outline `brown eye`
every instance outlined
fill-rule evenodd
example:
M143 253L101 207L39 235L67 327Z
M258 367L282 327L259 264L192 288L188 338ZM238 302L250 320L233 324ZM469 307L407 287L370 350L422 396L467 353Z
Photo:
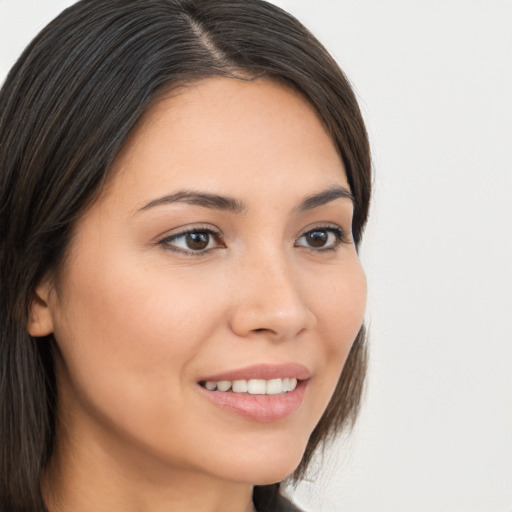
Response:
M303 247L320 250L334 250L344 241L344 233L339 227L327 227L325 228L317 228L306 232L297 239L295 243L295 246Z
M304 235L306 241L309 246L319 248L317 247L322 247L327 243L328 239L328 233L324 230L316 230L308 233Z
M165 238L158 243L171 251L191 255L200 255L208 252L213 249L225 247L221 239L220 234L212 230L206 229L191 229Z
M207 232L203 232L197 231L199 232L194 232L186 234L186 245L188 249L195 250L203 250L207 248L209 244L210 240L210 234Z

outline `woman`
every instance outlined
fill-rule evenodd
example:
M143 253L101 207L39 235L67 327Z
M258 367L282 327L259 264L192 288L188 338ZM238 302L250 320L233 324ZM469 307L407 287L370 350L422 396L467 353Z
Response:
M11 71L0 94L1 237L1 444L0 495L1 511L204 510L260 511L295 510L279 493L279 483L289 476L298 482L316 449L356 418L365 369L363 316L367 286L356 251L367 217L370 192L370 161L366 132L355 98L341 71L314 37L291 16L264 1L134 0L82 0L64 12L35 38Z

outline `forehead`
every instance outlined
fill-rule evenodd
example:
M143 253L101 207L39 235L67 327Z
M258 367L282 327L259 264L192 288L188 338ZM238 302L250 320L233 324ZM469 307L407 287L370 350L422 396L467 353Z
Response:
M176 90L158 100L141 119L113 165L111 186L131 189L139 195L151 196L159 192L190 188L205 187L212 193L229 193L234 196L268 194L269 188L286 187L310 193L312 189L340 184L348 187L343 164L338 152L315 109L297 92L279 83L266 79L247 81L213 77Z

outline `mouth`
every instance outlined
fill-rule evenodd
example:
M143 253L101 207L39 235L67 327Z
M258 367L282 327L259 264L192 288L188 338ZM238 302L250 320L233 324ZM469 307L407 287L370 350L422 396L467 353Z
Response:
M234 413L252 421L269 422L281 420L298 410L302 405L311 374L304 366L298 364L266 365L257 365L201 379L198 383L201 394L223 410Z
M251 379L247 380L243 379L236 380L200 381L199 385L210 391L237 393L244 393L254 395L279 395L293 391L297 387L298 379L293 377L287 377L285 378L277 378L268 380L262 379Z

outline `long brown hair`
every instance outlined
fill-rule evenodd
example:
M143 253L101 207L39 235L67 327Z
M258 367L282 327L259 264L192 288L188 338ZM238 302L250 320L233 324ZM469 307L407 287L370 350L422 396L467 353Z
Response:
M35 288L45 274L60 267L76 221L100 191L113 162L137 122L158 96L174 87L212 76L254 77L263 76L278 80L299 91L315 107L342 156L354 200L353 236L357 247L367 219L371 185L371 163L365 127L354 95L345 76L316 38L288 13L261 0L82 0L63 12L34 39L11 70L0 93L0 511L45 511L40 491L41 476L52 451L55 432L56 385L52 357L53 338L35 340L26 333L28 310ZM316 448L356 419L366 367L365 335L363 326L352 348L329 406L312 434L302 461L292 478L301 479ZM279 485L255 488L254 498L258 508L270 507Z

